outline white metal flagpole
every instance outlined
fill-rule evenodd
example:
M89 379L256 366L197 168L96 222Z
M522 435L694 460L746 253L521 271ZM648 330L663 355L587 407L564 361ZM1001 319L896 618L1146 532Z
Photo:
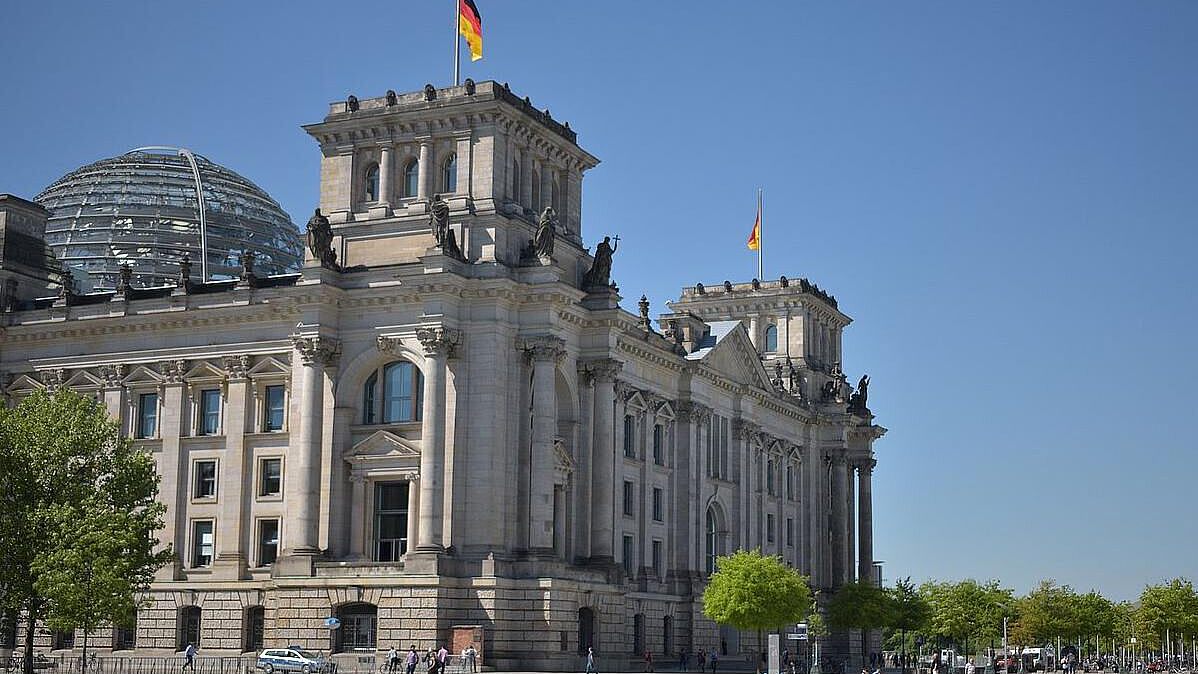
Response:
M453 23L454 45L454 86L458 86L460 82L460 38L459 34L460 30L460 7L459 0L452 0L455 10L455 14Z
M758 233L758 252L759 256L758 265L758 280L763 280L763 226L764 222L762 207L762 191L759 187L758 194L758 220L759 224Z

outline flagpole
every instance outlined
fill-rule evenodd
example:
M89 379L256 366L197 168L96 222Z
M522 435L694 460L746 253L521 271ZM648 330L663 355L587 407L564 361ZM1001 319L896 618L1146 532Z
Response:
M762 196L762 191L760 187L758 190L758 216L759 220L758 237L758 274L757 278L764 281L763 270L763 256L762 235L763 225Z
M453 23L454 45L454 86L458 86L460 82L460 56L459 27L461 14L459 0L452 0L455 8L455 17Z

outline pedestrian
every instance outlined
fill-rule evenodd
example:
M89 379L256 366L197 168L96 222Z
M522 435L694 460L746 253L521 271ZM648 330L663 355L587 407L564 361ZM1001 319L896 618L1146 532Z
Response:
M710 671L714 674L716 671L718 660L718 652L714 650L710 653L709 661L710 663Z
M472 643L462 652L465 668L472 674L477 673L476 662L476 658L477 652Z
M645 672L654 672L654 670L652 654L650 650L646 650L643 657L645 664Z
M596 674L593 648L588 646L585 662L585 674Z
M699 649L697 653L697 661L698 669L701 673L705 671L706 663L706 651L703 649Z
M194 660L197 650L193 643L189 642L184 651L184 655L185 661L180 671L190 668L193 672L195 671Z
M406 657L405 666L406 664L406 670L405 674L414 674L420 658L413 643Z
M436 655L437 665L437 674L444 674L447 663L448 665L449 652L443 645L438 651Z
M399 663L399 655L397 649L392 645L388 652L386 660L388 671L394 673Z
M424 656L424 661L428 674L438 674L438 666L436 652L433 647L429 647Z
M688 662L688 654L685 647L679 650L679 671L686 671L687 666Z

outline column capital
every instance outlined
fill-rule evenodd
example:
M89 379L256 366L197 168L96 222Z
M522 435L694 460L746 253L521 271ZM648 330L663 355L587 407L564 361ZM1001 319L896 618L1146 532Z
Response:
M250 356L244 354L239 355L225 356L223 360L223 364L226 371L226 379L231 382L234 381L241 381L247 379L250 360Z
M416 329L416 337L421 343L427 356L453 357L455 349L460 345L462 334L460 330L439 326L434 327L424 327ZM384 338L379 338L380 348Z
M839 467L848 466L848 461L847 457L842 451L830 450L828 454L829 459L835 466Z
M580 371L584 369L590 374L596 382L614 382L616 377L622 369L624 364L623 361L611 358L602 358L584 361L580 361L579 367Z
M675 409L677 419L680 421L691 421L695 423L702 423L708 420L712 414L712 409L698 402L687 400L679 401Z
M118 389L123 387L123 380L127 373L127 366L122 363L114 363L100 366L98 369L100 377L103 379L105 389Z
M546 335L519 339L516 347L527 353L535 361L551 361L555 363L560 363L566 355L565 340L559 337L551 335Z
M291 335L292 346L298 353L303 364L309 366L316 365L327 366L332 364L340 354L340 345L339 341L331 338L317 335L308 337L296 335Z
M55 391L62 387L66 380L66 370L62 368L55 368L38 372L39 379L49 392Z
M870 458L858 459L853 462L853 467L864 475L871 474L876 465L876 459Z
M735 435L741 439L746 441L751 439L761 431L760 427L752 423L747 421L741 417L734 417L732 421L732 430Z
M159 363L159 370L163 377L163 384L171 385L176 384L181 384L187 369L185 360L181 359L174 359L165 361Z

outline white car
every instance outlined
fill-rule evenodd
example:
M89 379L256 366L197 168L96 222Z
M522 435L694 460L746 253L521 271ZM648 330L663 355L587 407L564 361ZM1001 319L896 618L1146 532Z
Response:
M257 660L256 667L266 674L272 674L276 671L284 672L289 671L301 672L303 674L313 674L326 671L327 664L322 655L296 648L284 648L282 649L268 649L261 652Z

